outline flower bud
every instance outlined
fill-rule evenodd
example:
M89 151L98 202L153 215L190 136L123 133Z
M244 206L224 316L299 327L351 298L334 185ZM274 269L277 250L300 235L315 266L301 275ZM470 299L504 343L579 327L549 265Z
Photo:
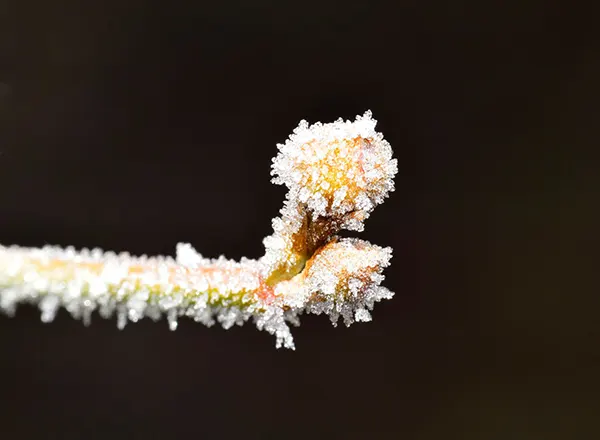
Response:
M304 205L312 214L313 219L320 217L338 217L348 220L343 226L349 229L362 230L362 222L377 204L381 203L390 191L394 190L393 178L397 171L397 160L392 158L392 151L388 142L384 140L382 134L375 131L376 120L372 119L370 111L359 117L353 122L340 120L328 124L317 123L309 126L306 121L302 121L285 143L278 145L279 153L273 161L272 174L276 176L272 181L277 184L284 184L289 188L288 199Z

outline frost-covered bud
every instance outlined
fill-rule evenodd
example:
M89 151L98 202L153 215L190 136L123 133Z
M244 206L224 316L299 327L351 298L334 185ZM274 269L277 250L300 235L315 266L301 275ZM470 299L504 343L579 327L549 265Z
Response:
M355 321L370 321L370 315L367 309L371 309L375 302L393 297L393 293L379 285L384 278L381 273L389 264L392 252L391 248L383 248L362 240L351 238L345 238L324 246L307 264L306 270L303 274L305 288L309 294L310 299L306 308L311 313L326 313L330 315L334 324L341 314L347 326Z
M377 204L381 203L390 191L394 190L393 178L397 171L397 160L392 158L392 151L388 142L384 140L382 134L375 131L376 122L369 111L352 122L340 119L333 123L308 125L307 121L301 121L285 144L278 144L279 153L273 161L272 174L276 176L272 182L279 184L284 184L289 188L288 199L305 205L312 214L313 218L334 216L346 219L345 228L361 230L363 221Z
M306 264L305 270L288 280L279 282L274 289L276 297L282 298L287 309L293 313L301 311L316 314L328 314L335 325L340 315L347 325L357 321L371 321L369 312L377 301L393 298L393 293L380 285L384 278L382 272L389 264L392 253L391 247L383 248L355 238L343 238L330 242L314 254Z
M344 238L326 245L307 263L306 272L306 282L311 292L318 292L326 296L341 295L346 299L358 297L365 294L365 289L379 284L383 278L380 274L384 268L388 266L391 258L391 248L382 248L363 240L352 238Z

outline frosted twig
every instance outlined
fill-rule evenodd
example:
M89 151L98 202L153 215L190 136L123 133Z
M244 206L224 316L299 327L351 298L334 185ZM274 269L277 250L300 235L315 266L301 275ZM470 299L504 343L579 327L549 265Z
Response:
M218 321L225 329L252 319L259 328L275 335L277 347L295 348L288 324L298 325L301 313L328 314L334 326L341 316L347 326L356 321L370 321L370 311L376 301L392 298L393 293L379 284L385 278L381 273L389 264L392 248L382 248L358 239L340 238L337 234L342 229L362 231L365 218L393 189L393 178L397 170L397 160L393 159L391 147L375 129L376 122L368 112L352 121L310 125L303 120L285 143L278 145L279 151L272 165L273 183L286 185L289 190L280 216L272 221L274 233L264 239L265 255L257 260L243 259L238 263L224 258L205 259L188 244L178 244L175 257L136 257L93 249L78 251L72 248L46 247L42 248L0 247L0 309L11 316L19 303L38 304L43 322L51 322L61 306L88 325L95 310L104 318L116 315L119 329L146 316L155 320L165 315L172 330L176 329L179 316L188 316L209 326Z

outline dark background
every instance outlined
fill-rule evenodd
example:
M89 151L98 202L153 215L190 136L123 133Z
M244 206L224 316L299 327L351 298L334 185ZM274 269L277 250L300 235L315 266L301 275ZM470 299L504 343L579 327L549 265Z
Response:
M297 351L274 350L274 339L249 325L227 331L182 321L176 333L146 320L122 330L95 315L89 329L62 311L52 325L41 324L38 311L24 306L13 320L0 316L0 437L7 439L233 438L520 439L591 439L600 436L600 304L597 280L599 233L597 163L599 48L596 38L597 12L566 1L462 2L395 1L389 2L180 1L0 1L0 243L34 246L52 244L96 247L140 254L173 254L177 241L191 241L205 256L260 257L263 239L282 204L286 189L269 184L270 159L301 118L326 122L372 110L400 162L395 194L374 212L361 237L395 249L385 284L397 293L395 299L377 305L372 323L333 328L325 317L308 316L294 333Z

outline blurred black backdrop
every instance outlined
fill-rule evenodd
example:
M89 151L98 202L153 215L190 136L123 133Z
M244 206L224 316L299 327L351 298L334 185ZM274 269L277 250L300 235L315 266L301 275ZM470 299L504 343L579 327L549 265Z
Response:
M597 147L599 57L594 12L566 1L417 2L239 1L2 1L0 7L0 243L39 246L49 243L151 254L172 254L177 241L189 241L206 256L257 257L286 191L269 183L270 159L300 119L330 121L371 110L399 160L396 193L372 214L361 237L396 250L385 283L397 296L375 307L374 322L333 329L326 318L308 316L294 333L298 351L275 350L273 338L249 325L227 331L183 321L174 333L164 323L140 322L118 332L115 322L96 318L88 329L62 311L54 323L43 326L35 309L22 307L14 320L0 316L0 437L8 439L232 438L591 439L600 435L598 298L592 273L598 266L597 164L591 151Z

